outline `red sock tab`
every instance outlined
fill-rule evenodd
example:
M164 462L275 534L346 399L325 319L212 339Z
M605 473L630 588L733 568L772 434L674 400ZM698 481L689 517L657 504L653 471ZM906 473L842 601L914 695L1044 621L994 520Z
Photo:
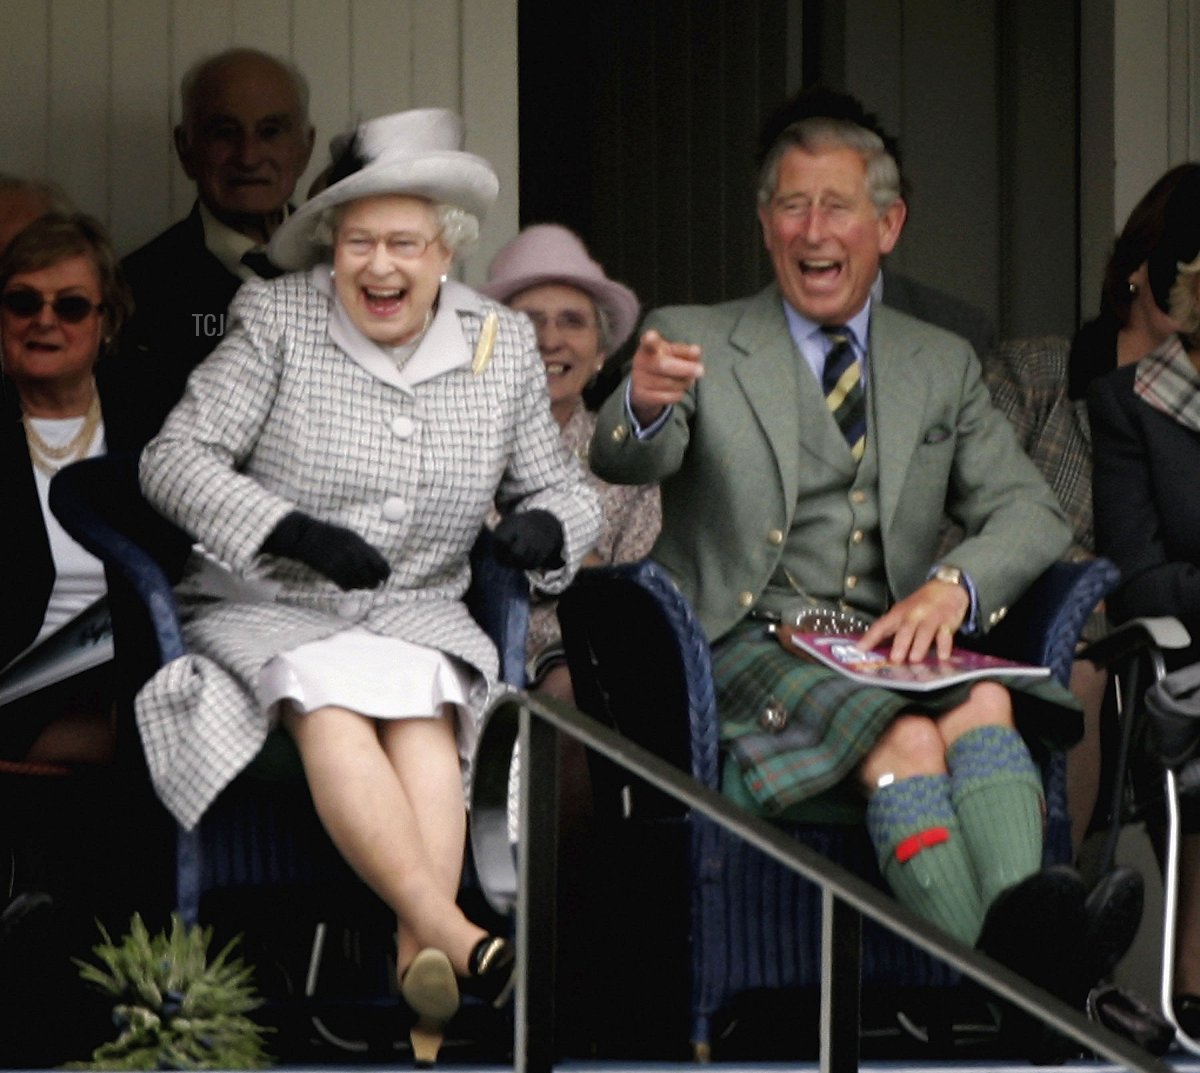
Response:
M896 847L894 853L898 863L905 863L924 849L949 841L949 832L946 827L939 826L930 828L915 834L901 841Z

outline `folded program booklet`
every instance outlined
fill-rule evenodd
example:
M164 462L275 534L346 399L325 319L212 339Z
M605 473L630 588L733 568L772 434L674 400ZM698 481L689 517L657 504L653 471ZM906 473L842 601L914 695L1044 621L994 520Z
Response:
M62 626L0 670L0 707L101 665L113 659L113 636L107 596L99 598Z
M799 632L782 628L779 632L780 641L787 650L822 663L863 684L906 691L930 691L972 680L990 678L1015 678L1032 679L1049 677L1051 671L1046 667L1020 663L955 647L947 659L940 659L932 648L924 661L917 663L894 663L889 660L890 643L866 652L857 647L858 635Z

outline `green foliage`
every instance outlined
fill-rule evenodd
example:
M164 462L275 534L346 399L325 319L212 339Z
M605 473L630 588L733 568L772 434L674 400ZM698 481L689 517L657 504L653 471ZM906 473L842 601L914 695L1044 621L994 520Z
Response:
M90 1062L75 1064L72 1068L102 1070L158 1070L257 1069L269 1064L263 1048L263 1028L246 1016L260 1004L253 987L251 968L232 956L236 938L209 961L208 952L213 930L187 926L173 915L170 931L151 936L139 914L133 916L128 934L116 944L101 924L103 941L92 949L100 965L76 959L82 979L114 999L114 1022L119 1030L118 1038L95 1049Z

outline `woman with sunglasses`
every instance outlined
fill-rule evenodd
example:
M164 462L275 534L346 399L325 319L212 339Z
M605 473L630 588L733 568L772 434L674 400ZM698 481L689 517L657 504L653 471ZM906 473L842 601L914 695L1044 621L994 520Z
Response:
M133 391L117 384L114 372L100 359L113 348L132 306L108 238L100 223L87 215L54 213L42 216L20 231L0 257L0 338L3 367L0 434L6 463L0 470L0 503L4 504L8 554L0 558L5 610L0 619L0 667L5 667L107 592L103 565L65 534L47 505L49 482L57 471L72 462L114 449L135 451L154 433L156 408L148 403L144 384ZM110 759L113 745L111 695L99 671L50 708L37 696L5 706L0 715L0 758L18 761L101 763Z

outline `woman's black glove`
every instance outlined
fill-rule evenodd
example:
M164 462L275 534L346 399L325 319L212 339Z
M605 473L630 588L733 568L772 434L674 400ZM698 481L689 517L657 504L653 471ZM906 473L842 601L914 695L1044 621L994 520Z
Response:
M541 508L507 515L499 522L494 531L495 557L503 565L525 569L558 568L564 564L562 553L564 537L562 525L554 514Z
M331 580L344 590L376 588L391 574L390 567L381 554L352 530L322 522L298 511L292 511L280 521L261 546L264 552L293 559L302 562Z

